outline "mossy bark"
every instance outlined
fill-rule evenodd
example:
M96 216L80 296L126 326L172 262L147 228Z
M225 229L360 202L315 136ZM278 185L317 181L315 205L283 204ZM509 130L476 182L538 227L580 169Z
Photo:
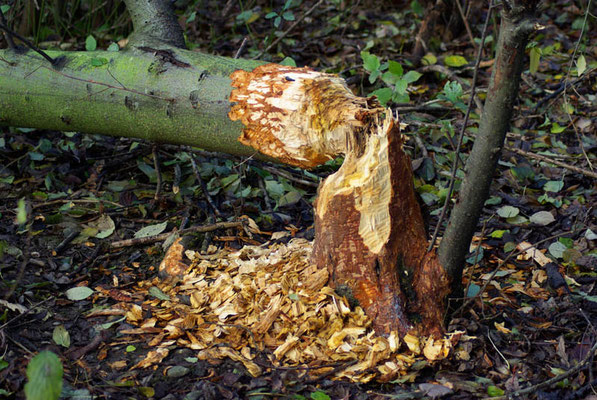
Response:
M257 61L239 60L203 54L165 46L155 48L131 45L128 50L116 52L99 51L93 52L47 52L52 58L63 57L57 69L36 53L18 54L9 49L0 50L0 125L81 132L137 138L153 141L188 145L238 155L251 155L256 151L241 144L237 139L241 133L242 124L229 120L227 114L230 108L229 96L231 91L229 74L238 69L250 70L263 63Z

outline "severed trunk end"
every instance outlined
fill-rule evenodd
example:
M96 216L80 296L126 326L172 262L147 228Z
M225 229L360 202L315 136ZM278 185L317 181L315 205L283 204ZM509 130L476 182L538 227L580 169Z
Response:
M305 168L313 167L339 155L345 155L344 163L336 173L328 177L320 186L315 208L315 238L312 260L320 268L327 268L330 276L329 284L353 303L361 306L370 318L377 333L387 335L394 331L403 336L412 330L421 335L439 337L443 332L444 301L449 291L448 279L434 251L427 253L427 242L423 219L414 191L410 159L402 147L403 137L390 111L382 109L375 100L355 97L341 78L309 69L268 64L257 68L251 72L237 71L231 76L233 89L230 102L236 102L229 113L230 119L242 121L245 126L240 141L283 162Z

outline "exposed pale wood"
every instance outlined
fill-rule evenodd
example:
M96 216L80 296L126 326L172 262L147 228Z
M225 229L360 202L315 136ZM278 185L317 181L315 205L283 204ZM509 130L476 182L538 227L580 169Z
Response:
M316 233L312 261L318 268L329 271L331 287L362 307L372 320L375 330L388 336L393 330L401 336L414 329L423 334L441 335L444 299L448 292L448 280L434 251L426 253L427 241L422 215L414 192L410 159L403 150L399 127L390 112L381 108L375 99L367 99L356 97L339 77L305 68L295 68L269 64L250 71L237 71L232 76L231 102L236 102L229 114L231 119L241 121L245 127L239 141L286 163L308 168L321 164L339 155L345 155L343 166L320 185L316 208Z

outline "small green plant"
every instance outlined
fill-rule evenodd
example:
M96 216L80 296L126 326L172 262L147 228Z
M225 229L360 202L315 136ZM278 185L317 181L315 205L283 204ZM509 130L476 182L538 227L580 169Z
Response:
M292 7L293 0L287 0L284 5L283 9L278 13L273 11L269 13L264 17L267 19L274 19L274 25L277 29L283 20L288 21L294 21L295 17L292 11L288 10Z
M422 75L416 71L409 71L405 73L401 64L395 61L389 61L383 64L377 56L366 51L362 51L361 54L365 70L369 72L369 81L372 85L380 78L387 87L379 88L369 94L375 95L384 107L391 101L395 103L405 103L411 101L407 91L408 85L418 80Z
M455 81L450 81L445 84L443 89L441 93L437 96L439 99L447 101L451 103L462 112L466 112L466 106L462 100L463 90L461 84Z

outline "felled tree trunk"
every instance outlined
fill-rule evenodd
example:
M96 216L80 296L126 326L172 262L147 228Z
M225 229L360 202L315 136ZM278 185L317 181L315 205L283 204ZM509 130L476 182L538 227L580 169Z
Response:
M327 178L320 187L315 209L316 231L312 260L321 268L328 268L330 283L338 291L363 307L372 320L376 331L385 334L395 331L402 336L415 327L423 335L439 335L442 331L444 299L448 292L448 280L434 252L426 253L427 242L422 215L414 193L410 160L403 150L399 128L389 110L381 109L375 100L355 97L337 76L315 72L307 68L292 68L269 64L249 72L239 71L233 74L231 101L237 102L230 112L231 119L240 119L246 127L240 141L289 164L305 167L318 165L338 155L345 155L345 160L340 170Z

